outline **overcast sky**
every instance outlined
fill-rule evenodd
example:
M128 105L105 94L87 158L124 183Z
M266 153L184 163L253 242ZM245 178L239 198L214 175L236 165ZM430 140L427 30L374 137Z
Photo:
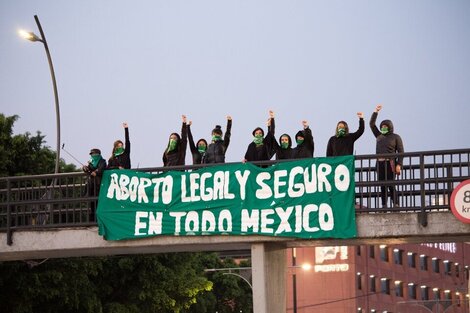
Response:
M131 159L134 167L161 166L163 153L170 133L180 130L182 113L192 120L193 137L209 139L211 130L220 123L225 131L226 115L233 116L232 141L226 155L228 162L240 161L252 139L252 129L265 125L269 108L276 112L277 136L285 132L293 135L300 129L303 118L309 121L315 140L315 156L325 156L327 142L339 120L346 120L354 132L358 126L356 112L364 111L366 119L366 131L356 144L356 154L375 153L375 140L367 124L376 104L384 104L378 119L392 118L396 132L402 136L406 151L469 148L470 107L470 0L364 1L278 1L268 0L219 1L96 1L35 1L0 1L0 112L9 115L17 114L21 117L15 125L14 133L43 131L49 146L56 147L54 98L47 60L42 44L29 42L19 37L16 30L23 28L39 34L33 16L38 15L49 43L58 82L62 129L62 142L67 150L85 163L90 148L100 148L105 158L109 158L114 140L125 138L121 122L128 122L132 145ZM72 158L61 152L66 161L77 164ZM189 148L186 163L191 164Z

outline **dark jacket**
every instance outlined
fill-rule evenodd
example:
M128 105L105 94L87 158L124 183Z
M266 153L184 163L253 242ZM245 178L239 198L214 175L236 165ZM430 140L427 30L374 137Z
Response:
M263 139L263 144L257 146L253 141L248 145L247 150L245 154L245 159L248 161L261 161L270 160L273 155L273 140L276 141L271 131L268 131L268 133ZM256 130L261 128L258 127L253 131L253 135Z
M380 128L384 125L388 126L389 131L387 134L383 135L377 127L376 124L376 120L379 112L374 112L371 117L370 123L370 127L373 133L376 138L376 154L385 154L389 153L391 154L404 152L404 148L402 140L399 135L394 133L394 129L393 124L391 120L383 120L380 124ZM403 157L401 156L396 159L396 164L403 165Z
M117 156L113 155L112 155L108 161L108 169L117 169L121 167L125 169L130 169L131 167L131 162L130 158L131 146L129 138L129 132L128 128L125 128L125 148L123 153Z
M359 118L359 127L357 131L353 133L349 133L349 129L348 125L345 121L341 121L338 123L343 123L345 126L346 133L344 137L332 136L329 140L327 147L326 157L336 156L351 155L354 153L354 144L357 139L364 133L365 124L363 118Z
M226 133L225 131L224 139L215 142L213 141L209 145L205 154L202 159L202 163L225 163L225 154L230 142L232 122L232 120L227 120Z
M189 145L193 160L193 164L201 164L202 162L203 157L205 153L203 153L199 152L198 148L195 143L193 138L191 130L190 125L187 125L187 131L189 143ZM204 139L199 139L198 142L200 141L204 141L206 143L206 147L208 146L207 143L208 142Z
M270 125L268 129L272 134L272 142L273 154L276 154L276 160L287 159L292 159L293 157L292 141L291 137L287 134L282 134L279 138L279 143L276 141L275 136L275 121L272 117ZM282 137L287 135L288 139L288 146L285 150L281 146L281 137Z
M182 123L181 136L175 132L170 135L176 135L177 139L177 144L175 149L171 151L168 151L169 143L163 154L163 162L164 166L170 166L185 165L186 150L187 144L187 128L186 123Z
M308 127L303 130L300 131L296 134L295 139L299 136L305 137L304 138L304 140L302 144L296 146L293 150L293 158L297 159L308 158L312 158L314 153L314 142L311 130L309 127Z
M89 196L98 196L102 178L102 177L104 170L106 170L107 166L105 158L101 158L96 167L93 166L91 162L90 162L85 166L83 166L83 171L89 175L86 189ZM96 176L92 176L91 174L92 172L96 172Z

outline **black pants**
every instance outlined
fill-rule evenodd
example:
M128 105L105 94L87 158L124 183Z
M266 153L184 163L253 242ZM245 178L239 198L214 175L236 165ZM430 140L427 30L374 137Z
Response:
M96 197L99 195L99 191L100 187L101 177L96 177L90 176L87 183L86 188L86 192L88 197ZM96 218L95 214L96 214L97 201L94 200L89 203L90 207L89 220L91 222L95 222Z
M392 166L393 161L386 160L386 161L377 161L378 180L381 181L389 181L389 180L393 181L395 176L394 170ZM381 198L382 206L387 206L387 199L389 195L391 199L392 205L397 204L396 191L394 185L390 186L381 186ZM386 192L388 187L388 193Z

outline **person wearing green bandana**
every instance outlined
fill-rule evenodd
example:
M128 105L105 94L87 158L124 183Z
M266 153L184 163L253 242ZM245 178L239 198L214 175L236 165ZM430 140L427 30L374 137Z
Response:
M225 135L222 139L223 132L220 125L216 125L212 132L212 140L207 149L202 159L202 163L206 164L217 163L225 163L225 155L227 150L230 143L232 120L231 116L227 116L227 123Z
M361 137L364 132L365 125L362 111L357 113L357 115L359 118L359 127L357 131L349 134L349 128L347 122L343 121L338 122L337 127L336 125L335 135L330 138L328 142L326 156L329 157L348 155L352 155L354 152L354 145L355 141Z
M272 131L268 131L268 133L265 138L263 129L261 127L257 127L252 131L253 138L252 142L248 145L243 162L262 161L266 161L271 159L273 155L273 141L275 141L274 135L273 135ZM270 120L271 118L271 111L270 112Z
M130 158L131 146L129 138L129 131L127 123L122 123L123 127L125 131L125 146L121 140L115 141L113 147L112 154L108 161L108 169L131 169L131 162Z
M208 145L206 140L202 138L198 140L196 144L194 142L193 136L191 130L192 121L187 122L187 131L189 143L189 145L193 160L193 164L201 164L204 156L207 150Z
M106 168L106 160L102 157L100 149L94 148L90 150L90 159L87 164L82 167L83 171L88 174L88 177L85 188L87 196L90 197L98 197L99 193L100 186L103 173ZM92 201L90 204L90 221L95 221L96 201Z
M302 120L303 130L297 132L295 137L297 145L293 150L293 158L297 159L308 158L312 158L314 153L314 142L311 130L308 125L308 121Z
M169 138L167 146L163 154L163 163L165 167L170 166L174 166L185 165L186 150L187 144L187 119L185 115L182 115L182 121L181 136L177 133L172 133Z
M284 133L279 138L279 144L275 138L275 119L273 111L269 111L270 115L270 119L268 119L268 130L272 135L273 140L272 145L272 149L273 147L272 153L276 155L276 160L287 159L293 159L292 139L288 134Z
M381 181L387 181L394 180L396 175L400 175L403 162L403 156L395 156L396 153L400 154L404 152L403 142L400 136L394 132L394 127L391 120L383 120L380 124L380 130L376 125L378 113L382 108L382 105L377 105L376 108L371 117L370 123L370 127L376 139L376 154L379 154L376 166L377 166L378 180ZM390 197L392 206L399 206L395 188L392 184L391 186L381 186L381 199L383 207L387 207L388 197Z

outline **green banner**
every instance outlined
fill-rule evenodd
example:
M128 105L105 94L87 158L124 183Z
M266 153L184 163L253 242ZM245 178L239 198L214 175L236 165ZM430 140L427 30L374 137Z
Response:
M330 158L316 158L280 163L262 168L249 163L224 164L186 172L180 171L172 171L159 174L151 174L129 170L113 170L104 172L99 198L97 213L99 232L106 240L116 240L140 238L163 235L257 235L310 238L350 238L356 236L354 197L355 193L354 170L354 160L353 156Z

